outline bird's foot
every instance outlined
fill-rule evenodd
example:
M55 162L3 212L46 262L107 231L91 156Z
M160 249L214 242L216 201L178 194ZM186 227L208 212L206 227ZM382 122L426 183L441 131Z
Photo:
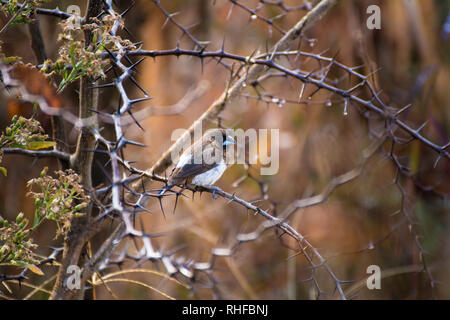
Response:
M210 185L206 185L206 187L210 188L212 191L212 198L215 199L216 199L215 195L216 191L220 191L220 189L214 186Z

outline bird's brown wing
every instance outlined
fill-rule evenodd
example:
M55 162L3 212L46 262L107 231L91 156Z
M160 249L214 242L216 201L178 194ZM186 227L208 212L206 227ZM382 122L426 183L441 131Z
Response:
M171 175L169 179L169 184L178 184L182 183L186 180L194 177L205 172L210 170L216 166L218 164L212 163L214 164L187 164L180 168L175 168Z
M208 164L204 163L198 164L192 163L188 163L178 168L174 168L169 178L169 184L179 184L185 182L185 180L192 178L198 175L210 170L218 165L215 163ZM212 146L207 146L202 152L211 152ZM191 148L188 152L192 153L195 148ZM198 146L193 146L196 147Z

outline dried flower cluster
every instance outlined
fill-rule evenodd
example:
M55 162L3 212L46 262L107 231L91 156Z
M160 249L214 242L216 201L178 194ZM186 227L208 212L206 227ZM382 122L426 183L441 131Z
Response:
M6 128L4 133L0 137L0 148L13 147L34 150L51 147L55 145L55 143L51 141L46 141L49 135L45 134L40 122L32 118L28 119L21 116L15 115L12 119L10 126Z
M55 221L57 224L56 238L60 235L66 235L70 228L72 219L81 217L85 214L81 211L88 206L90 198L85 192L80 182L80 176L70 169L63 171L56 171L57 179L47 175L47 166L41 173L39 178L31 179L27 184L30 189L29 195L35 199L35 215L33 228L35 228L46 219ZM40 190L40 192L35 192L31 189L36 185Z
M25 218L23 213L19 213L14 222L9 222L0 218L0 264L8 264L20 266L35 264L38 262L32 250L38 246L33 244L31 238L29 238L32 230L28 228L28 219Z
M100 41L102 45L101 49L107 48L110 51L115 51L119 49L118 44L123 47L125 47L130 50L135 50L136 48L133 44L129 39L122 39L120 36L116 35L116 32L112 33L111 31L114 27L116 23L119 30L124 28L124 24L123 20L119 14L113 13L103 16L101 21L96 18L90 18L94 22L90 24L85 24L83 27L84 30L90 30L94 35L94 41L92 42Z
M108 62L101 57L101 53L106 49L113 51L117 50L117 44L133 49L135 49L131 41L122 39L118 36L112 34L111 31L117 20L119 29L123 27L123 21L119 15L106 15L100 20L96 18L92 18L92 23L82 25L75 22L75 16L60 22L63 31L59 35L57 40L63 43L59 49L59 59L54 64L51 60L47 60L41 70L49 76L55 74L62 76L63 78L58 87L58 91L62 91L66 85L80 78L87 76L95 78L105 78L104 68ZM85 47L85 40L78 40L83 38L83 31L91 31L93 39L89 45Z

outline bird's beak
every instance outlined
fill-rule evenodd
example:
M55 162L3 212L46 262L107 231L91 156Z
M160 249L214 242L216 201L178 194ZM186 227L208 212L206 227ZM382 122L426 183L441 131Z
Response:
M227 136L225 141L223 142L223 146L231 145L236 144L236 142L232 137L228 136Z

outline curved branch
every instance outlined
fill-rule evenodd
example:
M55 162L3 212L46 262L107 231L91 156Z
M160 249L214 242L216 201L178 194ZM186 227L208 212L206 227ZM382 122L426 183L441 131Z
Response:
M45 151L37 150L30 150L19 148L2 148L4 149L0 149L5 153L3 154L20 154L38 158L57 158L66 162L70 160L70 154L57 150L43 150Z

